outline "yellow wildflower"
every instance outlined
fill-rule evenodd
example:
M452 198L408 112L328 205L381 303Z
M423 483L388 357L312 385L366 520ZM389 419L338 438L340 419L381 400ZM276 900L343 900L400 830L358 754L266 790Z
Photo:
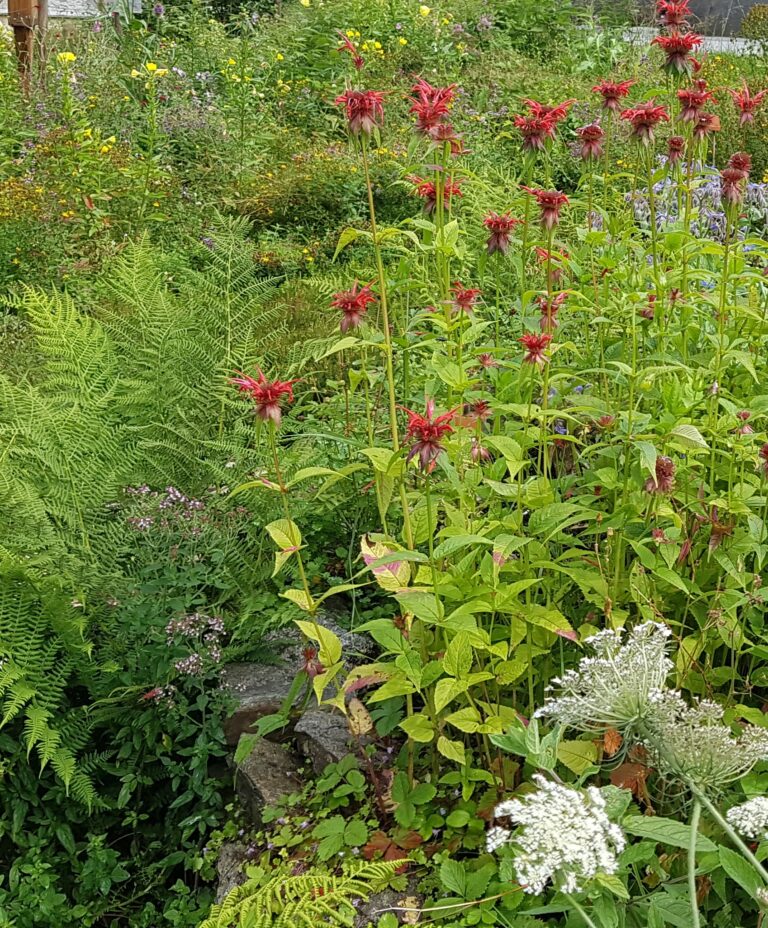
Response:
M300 0L301 5L307 8L311 5L311 0Z
M276 60L278 61L282 61L284 60L284 56L283 54L278 52L276 56Z
M62 52L57 55L57 59L60 64L66 65L72 63L76 60L76 55L71 52L67 51L68 52Z
M145 65L146 70L151 73L157 71L158 67L156 63L152 62L146 62Z
M432 11L429 7L425 5L421 5L419 8L419 12L422 17L428 17Z
M408 40L404 37L400 37L398 41L401 46L405 46L408 44Z

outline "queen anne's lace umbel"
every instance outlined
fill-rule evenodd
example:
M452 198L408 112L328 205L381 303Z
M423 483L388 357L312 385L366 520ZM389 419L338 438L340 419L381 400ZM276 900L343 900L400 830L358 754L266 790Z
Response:
M516 853L513 864L518 881L526 893L540 894L550 880L558 890L567 893L577 892L599 873L614 874L618 868L617 855L621 853L626 843L621 829L609 820L605 810L605 802L599 790L592 786L583 792L549 780L537 773L533 778L539 789L520 798L502 802L495 810L496 817L508 817L521 826L514 832L496 825L488 831L487 848L491 852L506 844L514 844Z
M724 708L711 700L697 700L689 705L678 690L661 690L650 694L649 701L652 710L648 715L648 735L646 743L654 757L656 766L664 772L679 777L700 787L716 789L745 775L757 762L768 759L768 731L749 724L739 735L734 735L730 727L722 722Z
M758 796L732 808L726 813L726 818L731 825L746 838L760 841L768 840L768 796Z
M560 724L584 730L614 728L623 732L644 717L648 710L648 695L662 688L673 665L667 654L667 642L671 632L666 626L653 622L646 622L625 633L613 630L605 630L586 640L595 655L581 660L577 669L569 671L552 682L561 692L557 697L548 699L536 713L538 717L549 716Z

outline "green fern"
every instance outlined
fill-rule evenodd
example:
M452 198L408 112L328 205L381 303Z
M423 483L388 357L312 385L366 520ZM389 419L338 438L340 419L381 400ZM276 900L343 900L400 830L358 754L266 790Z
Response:
M354 923L355 911L352 900L356 898L366 899L373 893L385 887L398 868L402 866L402 861L362 863L338 876L315 870L301 876L276 876L262 886L254 879L231 891L221 904L213 906L210 915L199 928L316 928L320 925L350 926Z

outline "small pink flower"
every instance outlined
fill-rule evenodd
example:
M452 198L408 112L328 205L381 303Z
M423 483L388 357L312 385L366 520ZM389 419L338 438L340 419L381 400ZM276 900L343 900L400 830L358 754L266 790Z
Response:
M500 366L499 362L488 352L477 355L477 359L480 365L485 369L499 368Z
M456 281L451 288L451 292L453 296L453 310L470 314L474 311L476 303L482 292L480 289L470 288L464 287L460 282Z
M755 113L761 104L763 100L768 94L768 90L763 90L752 95L748 86L744 81L742 89L729 91L740 114L740 126L754 121Z
M673 490L675 479L675 464L669 457L661 455L657 457L655 468L655 477L650 477L645 481L644 488L646 492L657 494L668 494Z
M524 346L526 352L523 359L523 363L529 363L541 367L548 363L550 359L546 352L549 345L552 340L552 336L548 333L542 334L527 333L517 340Z

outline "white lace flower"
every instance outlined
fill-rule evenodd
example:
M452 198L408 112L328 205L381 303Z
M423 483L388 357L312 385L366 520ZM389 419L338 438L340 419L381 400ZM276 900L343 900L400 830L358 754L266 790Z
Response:
M577 892L599 873L614 874L618 867L617 855L623 850L626 842L621 829L609 820L605 810L605 800L598 789L591 787L583 792L549 780L537 773L533 778L538 787L536 791L516 799L503 802L495 810L495 815L508 817L521 826L513 833L495 825L488 833L488 848L494 850L506 843L513 843L517 851L513 864L518 881L526 893L539 894L550 880L557 889L567 893Z
M689 705L678 690L661 690L650 695L651 712L647 718L646 744L661 771L690 781L700 787L718 788L745 775L759 761L768 759L768 731L748 724L739 735L734 735L730 727L722 722L724 708L710 700L696 700Z
M726 814L727 821L746 838L760 841L768 839L768 796L759 796L731 808Z
M623 733L646 715L649 693L662 688L673 665L667 654L667 640L671 633L665 625L647 621L626 633L613 630L605 630L586 640L596 656L581 659L577 669L569 671L552 683L561 691L557 698L549 698L535 714L550 717L560 724L584 730L615 728Z

